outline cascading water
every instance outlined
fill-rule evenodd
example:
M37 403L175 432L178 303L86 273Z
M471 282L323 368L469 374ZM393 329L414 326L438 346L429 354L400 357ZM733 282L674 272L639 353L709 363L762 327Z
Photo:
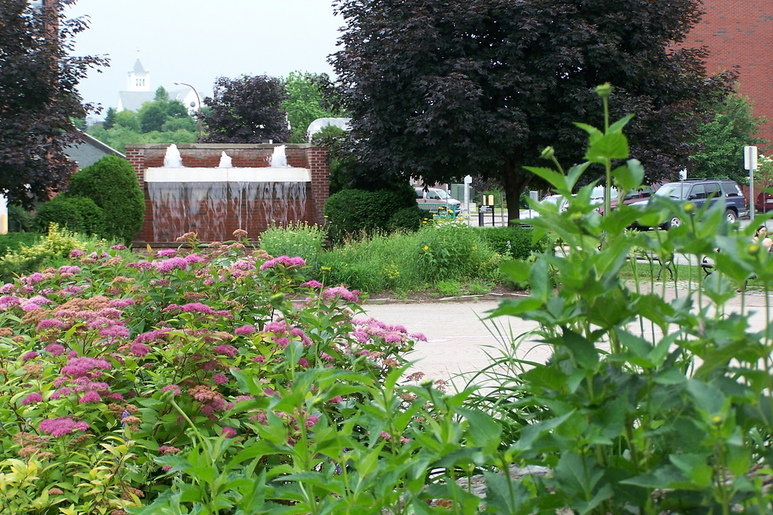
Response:
M231 238L229 223L246 230L252 236L274 224L283 225L305 219L307 208L307 187L310 182L310 175L307 169L290 167L287 163L284 146L276 147L270 161L271 167L255 168L231 168L231 158L222 153L219 168L187 168L170 160L171 166L162 168L148 168L145 174L151 208L154 240L161 242L170 242L186 232L196 232L201 241L223 241Z

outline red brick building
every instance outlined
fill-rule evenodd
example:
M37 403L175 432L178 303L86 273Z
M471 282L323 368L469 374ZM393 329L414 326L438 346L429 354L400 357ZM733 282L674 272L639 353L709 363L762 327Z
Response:
M702 0L705 13L701 22L693 28L685 44L688 47L706 46L711 53L706 63L707 73L712 74L737 67L739 74L738 86L740 93L751 100L754 114L768 119L758 135L768 142L759 146L769 153L773 150L773 0Z

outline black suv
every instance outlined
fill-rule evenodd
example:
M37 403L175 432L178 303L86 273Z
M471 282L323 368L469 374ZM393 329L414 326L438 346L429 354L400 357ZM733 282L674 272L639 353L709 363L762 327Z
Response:
M659 197L685 202L690 201L700 208L706 201L713 202L723 197L726 205L726 217L729 223L735 222L738 218L748 216L748 210L745 204L745 199L741 189L735 181L724 179L689 179L681 182L664 183L654 194L651 200L655 200ZM665 228L681 225L682 220L675 216L666 222Z

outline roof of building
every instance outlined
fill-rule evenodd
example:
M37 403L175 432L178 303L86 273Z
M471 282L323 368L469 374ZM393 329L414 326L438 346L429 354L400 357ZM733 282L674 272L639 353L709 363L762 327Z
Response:
M155 101L155 91L119 91L120 103L121 110L138 111L144 103ZM184 104L186 108L191 108L185 102L186 97L191 91L187 89L176 89L167 91L170 100L177 100Z
M136 74L143 74L147 73L143 66L139 58L135 61L133 68L133 72Z
M69 146L64 149L65 154L82 169L94 163L106 155L114 155L125 159L125 155L90 135L81 131L80 134L80 141Z

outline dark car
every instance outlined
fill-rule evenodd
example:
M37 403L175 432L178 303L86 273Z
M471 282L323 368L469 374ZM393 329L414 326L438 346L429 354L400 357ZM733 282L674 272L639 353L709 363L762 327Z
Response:
M738 218L748 216L744 195L740 187L735 181L724 179L689 179L679 182L665 183L656 191L650 201L660 198L668 198L680 202L692 202L699 208L706 202L714 202L720 198L724 198L726 206L725 214L728 222L735 222ZM681 225L682 220L675 215L664 224L665 228ZM646 200L632 203L635 204L645 204Z
M773 211L773 194L765 192L760 192L756 197L755 205L755 209L759 212L766 212Z

